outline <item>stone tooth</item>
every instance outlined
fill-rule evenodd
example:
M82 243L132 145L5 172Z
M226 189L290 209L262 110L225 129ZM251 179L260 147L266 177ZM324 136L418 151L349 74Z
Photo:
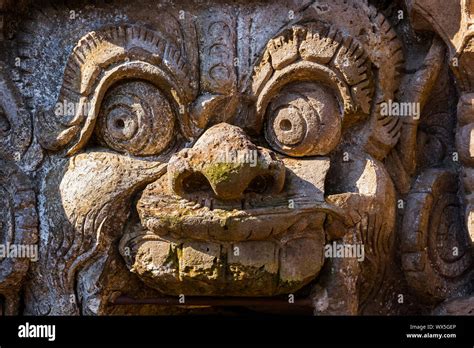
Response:
M227 253L227 265L226 270L232 289L228 289L233 293L243 293L248 296L256 296L261 295L263 290L268 293L270 288L272 293L276 288L277 277L279 265L278 258L278 250L277 246L274 242L266 241L246 241L232 244ZM255 281L260 282L260 286L255 287Z
M180 279L185 280L189 280L193 279L200 280L214 280L218 279L222 272L221 259L221 248L220 244L209 242L191 241L183 244L182 248L182 252L179 258L179 269Z
M279 276L280 286L284 288L289 285L294 284L298 284L300 288L305 283L317 276L324 262L324 234L319 234L311 238L300 238L291 240L282 247L280 254L280 269Z
M274 242L266 241L246 241L246 242L233 243L233 247L228 250L228 255L227 260L228 264L238 264L245 267L252 267L256 269L262 268L269 273L278 273L278 268L277 249Z
M175 259L176 251L176 244L165 241L153 240L155 241L146 241L140 244L134 257L135 261L133 265L133 270L139 275L154 278L159 278L155 280L160 283L161 282L169 281L173 278L173 282L177 282L177 275L178 271L177 266L173 260Z

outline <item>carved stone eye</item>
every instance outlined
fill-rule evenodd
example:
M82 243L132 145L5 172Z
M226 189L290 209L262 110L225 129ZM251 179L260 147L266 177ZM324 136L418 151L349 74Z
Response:
M341 111L336 98L329 87L312 83L298 83L286 87L272 100L267 109L267 118L265 130L267 141L278 151L289 155L296 156L325 155L330 152L339 142L341 131Z
M129 81L113 87L108 90L101 105L96 133L100 143L117 151L140 156L157 155L167 148L173 137L175 126L175 118L172 107L167 98L158 88L149 83L141 81Z

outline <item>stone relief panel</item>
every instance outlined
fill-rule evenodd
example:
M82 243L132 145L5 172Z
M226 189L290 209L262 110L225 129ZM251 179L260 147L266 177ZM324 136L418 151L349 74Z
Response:
M239 303L256 312L276 312L274 307L257 304L259 299L285 302L279 313L301 311L289 298L306 303L303 312L316 315L427 314L471 314L474 309L472 180L473 150L472 124L474 112L472 39L474 10L470 1L454 0L447 17L440 1L297 0L244 3L236 1L140 1L132 3L121 1L87 2L0 2L0 247L0 291L3 312L10 314L45 315L77 315L233 313L234 307L212 305L218 302Z

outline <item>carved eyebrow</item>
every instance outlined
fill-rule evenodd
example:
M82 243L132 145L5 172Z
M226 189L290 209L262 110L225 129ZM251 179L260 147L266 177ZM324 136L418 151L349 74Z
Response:
M51 110L38 114L39 139L41 143L46 149L57 150L66 146L69 155L78 151L87 141L92 133L102 98L109 87L118 81L129 78L142 79L156 85L174 102L185 135L192 133L192 126L187 111L187 106L197 95L197 84L193 81L194 75L190 70L192 68L183 49L174 45L159 32L133 25L124 25L105 28L99 31L90 32L82 38L74 48L68 60L64 73L63 81L57 103L71 103L74 107L74 114L56 114Z
M369 114L374 91L374 81L371 71L371 64L361 44L354 38L345 36L337 29L325 23L319 22L310 22L303 25L295 25L285 30L279 35L269 41L259 64L256 66L251 88L253 93L257 98L256 112L259 124L261 125L268 101L284 86L295 81L309 81L322 82L332 87L342 104L345 114L349 115L361 111L365 114Z

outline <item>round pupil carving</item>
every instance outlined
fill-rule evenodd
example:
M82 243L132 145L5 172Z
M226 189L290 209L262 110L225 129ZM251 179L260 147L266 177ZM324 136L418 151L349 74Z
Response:
M306 131L305 125L303 120L298 109L291 105L282 107L276 110L276 115L273 122L273 127L275 135L277 139L281 144L286 145L294 145L300 142L304 139Z
M165 150L172 140L175 127L175 117L171 106L168 100L157 87L149 83L141 81L129 81L113 87L106 94L101 106L98 122L98 137L101 143L118 151L141 156L156 155Z
M124 123L123 119L119 119L115 121L115 127L121 129L123 129L125 126L125 121Z
M292 129L292 126L291 122L287 119L283 119L280 123L280 129L284 131L288 131Z
M341 130L341 111L337 99L331 89L325 86L306 82L290 85L282 89L271 101L267 109L267 118L265 130L265 135L269 143L278 151L294 156L324 155L330 152L339 142Z

